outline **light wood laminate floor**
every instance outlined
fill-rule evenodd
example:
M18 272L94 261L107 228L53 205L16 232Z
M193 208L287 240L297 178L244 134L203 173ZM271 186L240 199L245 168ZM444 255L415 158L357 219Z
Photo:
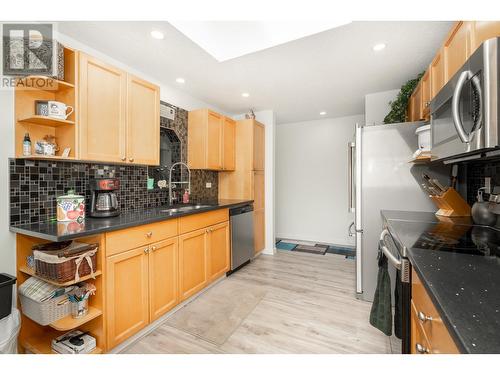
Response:
M356 299L354 295L355 271L354 261L335 254L318 255L285 251L279 251L275 256L262 255L250 264L219 283L186 306L177 311L161 326L126 349L124 353L391 353L391 341L393 346L393 351L397 352L398 342L389 338L371 326L368 321L371 304ZM245 314L240 316L231 316L231 332L210 332L217 338L222 337L225 341L204 339L204 322L195 321L197 305L189 307L191 303L203 306L217 306L219 314L225 310L221 304L221 294L227 293L228 307L228 314ZM251 309L236 309L232 298L242 286L254 290L259 299ZM193 330L192 325L198 325L198 330ZM225 327L214 327L221 330Z

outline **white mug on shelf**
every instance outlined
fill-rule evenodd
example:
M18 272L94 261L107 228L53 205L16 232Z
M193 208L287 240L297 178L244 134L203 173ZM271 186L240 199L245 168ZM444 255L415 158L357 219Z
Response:
M68 106L64 103L56 101L48 101L48 116L65 120L72 114L74 110L72 106ZM68 112L69 109L69 114Z

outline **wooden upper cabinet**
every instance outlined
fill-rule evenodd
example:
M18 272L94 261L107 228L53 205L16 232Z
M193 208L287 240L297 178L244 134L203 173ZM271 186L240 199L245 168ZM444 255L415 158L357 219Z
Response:
M223 143L222 150L223 148L222 163L222 169L226 171L231 171L235 169L235 144L236 122L232 119L227 117L223 117Z
M79 141L80 159L87 160L154 165L159 165L159 87L96 59L81 52L79 68L80 75L79 94Z
M430 108L431 92L430 71L430 67L424 74L421 79L421 115L424 120L430 120Z
M441 48L436 55L431 63L430 68L430 72L431 100L437 95L445 83L445 69L443 53L443 48Z
M128 75L127 84L127 156L127 162L150 165L159 165L160 117L159 109L160 101L160 92L159 87L132 75Z
M79 70L80 74L79 85L79 142L80 158L84 160L92 160L108 162L124 162L126 157L126 90L127 82L126 73L114 67L99 61L81 52Z
M191 169L230 170L234 170L235 160L235 121L217 113L207 109L189 111L188 120L188 164Z
M148 264L147 245L121 253L107 258L106 263L106 296L107 344L107 348L112 348L119 344L146 326L149 322L148 289Z
M180 300L182 301L188 298L205 287L208 281L207 272L207 237L208 229L201 229L179 236L179 284Z
M253 134L253 170L264 170L265 166L265 129L263 125L257 122L254 122Z
M448 82L467 60L470 55L471 45L470 47L471 27L471 22L458 21L450 32L444 44L445 66L445 81Z
M208 277L209 281L213 281L224 275L230 269L230 238L229 223L225 222L208 228L209 233L207 238L208 256Z
M413 99L412 108L412 116L411 114L412 121L418 121L422 119L422 99L421 95L422 93L422 89L421 80L420 82L416 87L412 95Z
M472 23L471 54L485 41L491 38L500 37L500 21L473 21Z
M152 244L149 248L149 284L150 288L149 297L149 301L150 321L154 321L174 307L178 302L178 242L177 237Z

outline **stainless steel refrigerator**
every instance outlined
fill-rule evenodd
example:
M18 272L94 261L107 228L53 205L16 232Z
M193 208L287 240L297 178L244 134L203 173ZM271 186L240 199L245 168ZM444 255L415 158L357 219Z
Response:
M420 187L421 172L428 170L426 166L415 165L409 162L418 146L415 130L422 122L367 126L356 125L355 141L349 144L349 210L355 213L355 220L349 228L350 235L355 236L356 250L356 292L358 297L372 302L376 284L378 269L377 257L379 237L382 230L381 210L435 211L436 207Z

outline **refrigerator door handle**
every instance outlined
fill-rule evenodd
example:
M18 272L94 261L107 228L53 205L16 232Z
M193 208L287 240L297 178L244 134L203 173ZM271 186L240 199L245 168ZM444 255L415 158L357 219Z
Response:
M353 221L348 228L348 236L350 237L354 237L356 234L355 230L354 233L352 230L355 224L355 222Z
M353 163L354 159L353 154L355 150L355 142L349 142L348 145L348 212L355 212L355 202L354 200L355 192L353 191L354 187L354 167Z
M363 277L362 260L364 251L363 250L363 234L362 209L363 211L362 202L362 144L362 124L356 124L355 141L355 147L353 148L355 160L352 162L355 163L353 180L355 184L355 192L354 196L355 204L355 228L356 258L356 292L359 296L363 294Z

